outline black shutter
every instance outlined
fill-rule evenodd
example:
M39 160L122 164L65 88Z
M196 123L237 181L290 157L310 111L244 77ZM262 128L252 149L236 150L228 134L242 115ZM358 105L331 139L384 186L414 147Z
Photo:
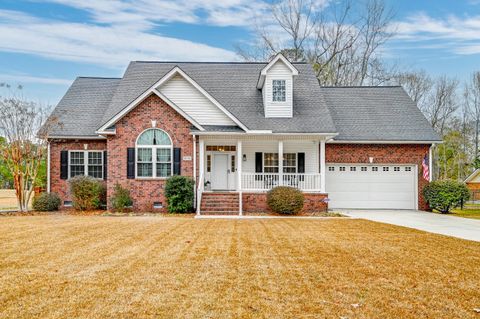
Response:
M176 175L181 175L181 148L174 148L173 161L174 159L173 168L173 174Z
M298 153L297 156L297 161L298 159L297 166L297 173L305 173L305 153Z
M107 153L106 149L103 153L103 179L106 180L107 180Z
M60 156L60 166L61 170L60 173L60 178L64 180L68 179L68 151L64 150L65 151L61 151Z
M127 148L127 179L134 179L135 177L135 148Z
M262 152L256 152L255 155L255 172L258 173L262 173L263 171L263 167Z

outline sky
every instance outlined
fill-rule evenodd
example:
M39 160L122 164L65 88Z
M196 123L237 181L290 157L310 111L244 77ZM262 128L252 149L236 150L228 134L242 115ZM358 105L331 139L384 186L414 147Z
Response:
M76 76L121 77L129 62L133 60L190 61L236 61L241 59L235 53L236 45L252 41L255 21L269 15L269 0L59 0L38 1L0 0L0 83L22 84L24 96L46 105L56 105ZM394 63L405 69L424 69L433 76L447 75L465 81L473 70L480 70L480 0L385 0L392 8L395 14L392 26L397 32L382 50L388 63ZM324 5L336 0L317 0Z

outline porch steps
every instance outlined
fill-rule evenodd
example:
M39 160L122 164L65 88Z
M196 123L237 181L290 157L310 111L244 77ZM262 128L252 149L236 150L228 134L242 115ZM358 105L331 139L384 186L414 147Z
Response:
M202 194L201 204L200 208L201 212L201 215L238 215L239 209L239 193L221 192L207 192Z

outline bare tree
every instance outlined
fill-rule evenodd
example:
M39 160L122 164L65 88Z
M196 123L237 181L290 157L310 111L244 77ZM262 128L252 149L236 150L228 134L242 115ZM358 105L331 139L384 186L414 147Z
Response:
M261 60L272 56L280 52L287 53L290 59L294 61L309 61L313 66L322 85L348 85L381 84L389 79L389 75L384 64L380 58L379 49L392 35L389 31L389 25L393 17L392 11L386 7L382 0L366 0L363 7L360 2L349 0L329 3L326 7L319 6L317 0L287 0L272 4L270 17L265 18L257 24L257 39L253 47L237 46L237 53L246 60Z
M396 82L403 87L412 100L413 100L423 112L427 107L426 103L431 92L433 86L433 82L431 78L423 69L419 71L411 71L401 72L397 73L394 77Z
M46 152L46 148L47 134L54 122L53 118L46 122L46 109L32 102L26 101L20 93L21 87L15 92L10 91L10 96L1 98L0 103L0 135L6 139L6 142L0 146L0 155L8 169L12 172L18 205L19 211L27 211L29 202L32 196L33 191L41 162L45 158ZM41 134L37 135L37 133L42 126L42 130ZM10 88L3 84L2 87Z
M459 107L457 99L458 80L449 78L446 76L441 76L435 81L432 92L429 98L424 111L432 126L443 136L445 132L446 126L453 116Z
M471 78L469 83L465 86L464 95L465 106L472 118L474 122L475 127L474 132L474 159L478 158L479 150L479 141L480 119L480 72L478 71L472 74Z

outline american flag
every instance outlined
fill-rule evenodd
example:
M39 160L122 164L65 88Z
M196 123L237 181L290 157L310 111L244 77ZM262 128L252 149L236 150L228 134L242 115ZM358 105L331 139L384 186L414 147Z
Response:
M426 154L423 159L422 163L423 173L423 178L428 181L429 181L429 174L430 176L429 167L429 161L428 154Z

